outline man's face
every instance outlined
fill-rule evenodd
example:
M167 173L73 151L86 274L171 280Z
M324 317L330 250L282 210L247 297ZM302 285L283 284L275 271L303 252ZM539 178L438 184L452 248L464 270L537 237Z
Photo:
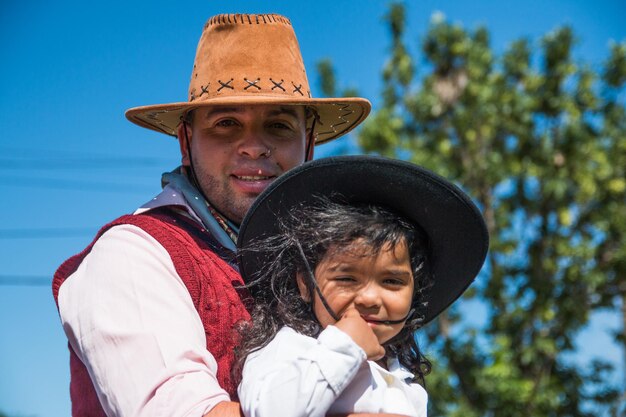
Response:
M306 123L304 108L300 106L283 106L269 105L237 106L233 105L196 109L191 125L182 123L178 131L183 165L190 165L183 129L186 128L190 143L191 155L197 180L212 206L232 221L240 224L255 198L275 179L284 172L305 162Z

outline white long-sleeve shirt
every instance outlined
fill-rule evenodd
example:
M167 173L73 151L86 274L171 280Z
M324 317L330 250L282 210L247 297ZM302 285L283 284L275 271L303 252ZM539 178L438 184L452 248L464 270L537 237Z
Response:
M68 277L59 290L58 303L61 320L70 344L88 370L101 403L108 416L177 416L194 417L204 415L220 402L231 400L226 391L220 387L217 378L217 364L212 354L207 350L205 331L187 288L176 271L170 256L162 245L140 228L130 225L119 225L110 229L102 235L74 273ZM176 207L181 214L203 223L183 196L193 199L193 190L172 173L163 176L169 183L160 194L137 210L135 214L163 206Z
M97 242L78 268L61 286L58 297L60 317L70 344L89 371L99 398L108 416L202 416L218 403L229 400L228 394L220 387L216 377L217 367L215 359L207 350L203 325L186 288L166 250L153 238L140 228L130 225L120 225L109 229Z
M288 327L282 328L268 345L248 356L243 369L243 378L238 390L242 409L247 417L273 417L324 416L328 414L363 413L393 413L419 417L426 417L427 393L419 384L404 382L413 375L395 360L389 360L389 371L371 361L367 361L363 350L346 334L333 326L328 326L317 339L302 335Z

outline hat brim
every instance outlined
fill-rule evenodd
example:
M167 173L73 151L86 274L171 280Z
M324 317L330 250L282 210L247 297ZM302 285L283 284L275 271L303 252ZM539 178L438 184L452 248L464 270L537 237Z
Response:
M484 220L479 210L467 195L452 183L427 170L407 162L372 156L344 156L321 159L306 163L289 171L278 178L256 199L241 225L237 246L243 248L263 237L279 234L277 219L282 217L298 204L315 200L318 195L348 203L364 203L384 206L406 217L409 221L419 224L426 233L429 239L431 268L435 282L431 289L425 316L425 324L435 318L460 296L474 280L483 265L488 249L488 234ZM268 259L268 255L255 249L254 251L240 251L238 257L240 272L245 282L250 282L255 274Z
M318 117L315 127L315 133L317 134L316 145L333 140L351 131L367 117L371 109L371 104L367 99L356 97L338 98L303 98L254 95L254 97L244 96L220 97L208 100L191 102L183 102L136 107L127 110L125 114L128 120L140 126L173 136L177 136L177 129L183 114L193 109L211 106L246 105L257 105L262 104L306 106L314 108Z

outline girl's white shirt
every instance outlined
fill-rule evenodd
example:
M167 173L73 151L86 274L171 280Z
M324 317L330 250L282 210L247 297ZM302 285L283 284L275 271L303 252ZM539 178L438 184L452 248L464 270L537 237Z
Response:
M372 361L367 361L364 351L346 334L334 326L328 326L317 339L302 335L288 327L282 328L268 345L248 356L243 369L243 378L238 390L242 408L246 417L273 417L320 416L351 413L391 413L419 417L426 417L427 393L419 384L407 382L413 375L395 359L388 360L388 371Z

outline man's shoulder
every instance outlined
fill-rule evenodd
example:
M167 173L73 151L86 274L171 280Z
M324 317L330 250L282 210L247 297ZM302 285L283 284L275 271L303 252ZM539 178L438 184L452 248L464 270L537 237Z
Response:
M145 255L139 258L156 258L169 255L178 273L189 268L187 260L192 259L203 259L204 265L212 265L220 271L227 271L230 277L234 263L228 262L235 257L227 254L205 230L192 219L177 210L160 208L137 214L128 214L120 216L101 227L89 245L80 252L72 256L62 263L55 273L53 281L53 293L56 298L60 287L67 277L71 276L92 252L104 253L113 263L116 256L124 256L130 253Z
M179 234L185 236L196 236L200 232L205 232L204 228L194 219L189 216L185 211L175 206L164 206L147 210L137 211L131 214L122 215L106 224L98 232L94 240L96 240L113 228L120 229L118 226L128 225L137 227L154 237L165 235ZM210 238L210 236L203 236L203 238Z
M62 275L70 275L78 266L92 251L103 239L103 235L108 239L114 239L117 245L123 245L127 242L132 242L127 237L134 236L144 240L152 238L159 242L163 240L163 236L172 234L172 227L164 227L168 218L170 224L175 225L182 216L173 211L166 214L146 212L139 214L124 214L109 222L102 226L96 233L92 240L84 249L67 259L59 268L55 276L62 272ZM185 231L179 231L178 234L185 234Z

